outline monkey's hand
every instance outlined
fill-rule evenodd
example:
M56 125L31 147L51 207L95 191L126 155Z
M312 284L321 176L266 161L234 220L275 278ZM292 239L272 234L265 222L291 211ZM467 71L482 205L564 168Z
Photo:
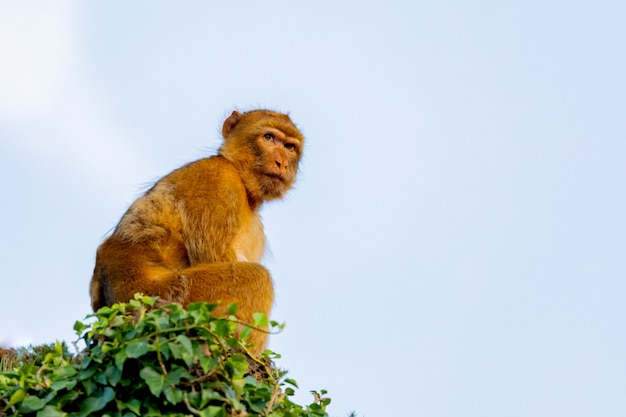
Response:
M168 288L168 292L162 297L166 300L177 303L183 303L185 299L187 299L189 292L189 280L185 275L181 274L176 276L173 283Z

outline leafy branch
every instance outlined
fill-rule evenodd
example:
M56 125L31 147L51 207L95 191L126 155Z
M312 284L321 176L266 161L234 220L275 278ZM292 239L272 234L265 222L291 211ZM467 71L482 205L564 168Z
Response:
M252 330L264 331L266 327L283 328L262 315L255 316L255 323L245 324L235 319L236 306L228 306L228 317L216 318L210 316L216 305L204 303L190 304L186 309L179 305L162 303L155 298L138 295L128 303L104 307L91 315L83 322L76 322L74 329L87 348L73 356L68 354L66 346L58 342L33 361L20 361L3 353L0 371L0 416L73 417L102 416L117 417L148 416L187 416L220 417L224 416L327 417L325 409L331 399L322 397L327 391L314 392L314 401L308 406L297 405L290 399L298 385L271 362L279 356L268 350L259 357L251 355L247 341Z

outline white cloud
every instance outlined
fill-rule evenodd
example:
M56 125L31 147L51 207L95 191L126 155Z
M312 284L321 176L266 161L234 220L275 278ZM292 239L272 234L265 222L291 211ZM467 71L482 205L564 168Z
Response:
M80 3L72 1L50 2L13 1L0 3L0 54L2 61L0 68L0 131L10 131L19 136L19 141L6 142L21 152L42 154L75 168L85 179L110 192L118 192L130 183L129 178L142 178L140 173L151 172L146 161L126 133L109 118L106 105L91 82L83 59L80 27L77 23L81 13ZM10 141L11 137L5 137L1 139Z
M0 4L0 55L3 63L0 67L0 112L6 117L20 120L48 111L52 106L62 87L69 69L75 65L75 47L72 34L77 10L71 2L45 2L34 4L30 1L10 1Z

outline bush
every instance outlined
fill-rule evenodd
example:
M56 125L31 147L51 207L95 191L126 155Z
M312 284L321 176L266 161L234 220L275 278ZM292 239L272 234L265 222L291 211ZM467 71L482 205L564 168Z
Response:
M63 344L24 350L3 351L0 377L0 416L73 417L101 416L120 417L145 416L190 416L221 417L225 416L318 417L329 416L324 409L331 399L321 397L327 392L314 393L314 403L301 407L290 400L297 385L294 380L285 378L285 373L274 366L272 360L280 357L268 350L259 358L250 354L246 342L250 332L250 326L244 326L235 319L236 305L229 306L229 317L215 319L210 314L215 305L204 303L190 304L186 310L176 303L156 308L157 298L137 296L132 302L103 308L88 317L92 323L76 322L74 328L88 348L72 357ZM262 314L252 326L267 326L267 320ZM243 329L238 336L234 333L238 327Z

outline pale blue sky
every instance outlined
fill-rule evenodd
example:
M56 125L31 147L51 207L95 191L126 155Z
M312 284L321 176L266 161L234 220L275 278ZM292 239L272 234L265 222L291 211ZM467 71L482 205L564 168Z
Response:
M73 340L72 324L90 313L88 287L96 247L144 186L188 161L211 154L218 147L222 120L235 108L267 107L289 112L308 138L299 183L284 202L269 204L263 211L270 250L265 262L274 276L277 298L272 318L288 323L285 332L272 338L269 346L284 355L280 363L300 384L299 402L311 401L308 390L326 388L332 398L331 415L343 416L353 409L361 416L497 417L626 415L626 79L626 3L615 1L422 1L270 1L259 2L141 1L58 2L10 1L0 3L0 142L2 190L0 251L2 258L0 344Z

